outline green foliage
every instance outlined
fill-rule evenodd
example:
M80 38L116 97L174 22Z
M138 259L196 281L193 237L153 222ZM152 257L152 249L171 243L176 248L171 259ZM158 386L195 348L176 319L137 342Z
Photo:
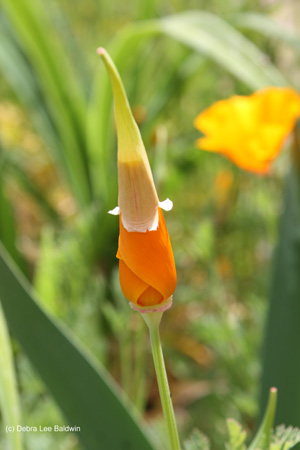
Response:
M22 450L22 435L16 431L17 424L20 424L20 415L19 400L17 390L16 373L15 375L13 355L9 335L1 305L0 302L0 410L6 423L9 427L13 427L13 432L7 432L10 450Z
M0 239L4 244L11 256L21 269L24 269L24 263L23 259L18 250L16 246L16 232L15 221L12 209L5 192L3 180L3 175L5 168L5 158L1 151L0 154Z
M300 431L298 428L288 427L281 425L276 428L274 433L273 434L271 443L270 448L272 450L287 450L293 447L300 442Z
M254 30L271 38L279 39L277 40L280 42L286 43L294 47L299 53L300 49L300 35L294 30L276 21L268 16L257 13L243 13L233 17L233 23L242 28Z
M271 437L271 441L267 447L262 446L258 444L252 449L259 450L263 448L273 450L288 450L292 448L300 442L300 431L298 428L288 427L281 425L275 429L272 433ZM247 434L245 430L243 430L241 425L229 418L228 423L228 428L230 440L227 448L231 450L238 449L246 449L245 441ZM196 449L199 447L195 447Z
M0 4L10 21L5 38L14 49L22 66L27 64L19 53L23 53L29 62L30 67L29 71L25 69L25 73L34 78L38 83L41 90L39 93L33 81L26 86L26 90L31 90L25 99L31 98L37 105L37 109L42 111L42 115L38 120L42 119L42 131L46 131L47 136L54 136L50 143L56 142L55 155L59 161L74 192L75 197L81 205L87 204L92 197L84 135L84 101L82 97L82 90L78 85L69 62L65 57L49 23L42 6L39 2L29 3L23 0L18 0L14 2L3 0ZM22 93L23 83L13 69L4 54L2 61L5 74L17 89L21 98L25 98ZM14 27L15 32L12 36L10 25Z
M276 428L273 432L271 437L271 441L268 447L266 447L259 445L255 445L254 450L260 450L264 448L272 450L288 450L292 448L300 442L300 430L297 428L282 426ZM229 437L229 441L226 445L227 450L246 450L246 445L247 433L239 423L233 419L228 419L227 424ZM184 450L209 450L210 446L207 438L198 430L194 430L190 438L185 443Z
M174 38L209 57L222 66L253 89L257 89L271 84L280 85L285 85L286 81L280 72L268 62L257 64L258 61L264 61L264 55L249 41L241 34L218 16L204 12L194 11L163 19L162 24L162 29L168 34Z
M187 450L209 450L210 448L209 442L206 436L202 434L199 430L194 430L188 440L185 441L184 445L184 449Z
M227 448L231 450L245 450L246 448L245 442L247 435L246 431L243 428L238 422L233 419L228 419L227 421L227 425L229 437L229 443L227 444Z
M276 403L276 392L274 389L270 391L269 401L265 416L253 440L249 446L246 447L247 433L240 423L233 419L227 419L227 425L229 441L226 445L227 450L283 450L287 450L295 446L300 440L300 430L296 428L283 426L278 427L273 431L272 429L275 415ZM190 438L185 444L185 450L209 450L209 444L207 439L199 430L194 430Z

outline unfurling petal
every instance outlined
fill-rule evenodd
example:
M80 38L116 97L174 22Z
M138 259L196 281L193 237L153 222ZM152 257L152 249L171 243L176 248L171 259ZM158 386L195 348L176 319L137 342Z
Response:
M144 233L132 232L127 232L120 219L120 227L119 248L117 256L120 260L120 281L122 290L125 296L132 302L144 306L152 305L158 304L167 299L173 294L176 286L176 270L170 241L161 209L159 207L159 224L157 230Z

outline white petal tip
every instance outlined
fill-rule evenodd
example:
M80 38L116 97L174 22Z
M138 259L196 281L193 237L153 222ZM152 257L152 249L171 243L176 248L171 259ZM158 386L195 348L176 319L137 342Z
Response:
M118 205L117 207L116 207L112 210L108 211L108 214L115 215L119 215L120 213L120 209Z
M168 211L172 210L173 206L173 203L168 197L165 201L161 202L159 202L159 207L164 210L167 211Z

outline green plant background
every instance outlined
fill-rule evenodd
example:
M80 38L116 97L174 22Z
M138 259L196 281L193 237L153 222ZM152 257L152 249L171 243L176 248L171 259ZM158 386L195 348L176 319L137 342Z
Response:
M116 254L119 222L106 212L117 204L116 140L113 124L110 86L95 50L100 45L109 50L119 69L147 149L160 199L171 198L175 208L165 215L178 271L178 284L172 309L164 315L161 332L174 405L182 438L187 437L195 426L210 437L214 449L223 448L226 437L226 418L231 417L243 423L250 432L254 432L259 411L260 380L262 376L261 353L271 274L271 258L278 236L278 219L283 207L283 185L290 166L288 149L282 153L274 165L271 176L263 178L242 171L220 156L199 151L194 144L199 134L193 127L193 120L201 110L217 100L235 94L247 94L264 86L290 84L299 89L298 70L300 39L294 31L300 19L298 2L222 1L136 1L122 2L15 0L0 0L0 239L10 256L38 294L36 301L42 311L22 325L22 295L16 287L23 277L12 266L3 250L0 295L11 333L23 424L49 426L70 421L70 411L55 389L59 384L50 370L50 357L41 368L36 347L28 341L31 332L38 343L41 335L35 333L37 323L50 316L58 328L66 326L89 351L97 364L106 369L126 393L112 391L127 404L127 395L136 406L137 422L142 418L155 447L163 448L164 436L161 412L146 330L139 315L131 311L119 288ZM97 448L73 434L47 434L25 433L23 437L25 448L32 450ZM87 405L81 413L92 423L97 422L97 411ZM300 425L299 407L295 407L287 425ZM115 412L109 400L98 409L110 412ZM7 441L2 417L1 448ZM136 421L124 417L120 421L136 427ZM89 383L87 372L82 372L82 386ZM16 277L9 291L8 272ZM59 336L48 331L48 339L53 343ZM43 350L55 353L51 345ZM25 290L31 299L31 286ZM282 408L281 421L286 417ZM70 362L66 357L66 371Z

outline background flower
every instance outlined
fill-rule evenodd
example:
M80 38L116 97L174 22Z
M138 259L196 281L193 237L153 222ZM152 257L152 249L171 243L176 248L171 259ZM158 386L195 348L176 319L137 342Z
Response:
M209 151L221 153L228 157L241 168L260 173L267 173L271 163L281 151L285 140L294 127L296 121L300 114L300 97L294 89L286 88L269 87L248 96L233 96L226 100L218 101L209 108L200 113L195 120L195 126L206 135L196 141L199 148Z

